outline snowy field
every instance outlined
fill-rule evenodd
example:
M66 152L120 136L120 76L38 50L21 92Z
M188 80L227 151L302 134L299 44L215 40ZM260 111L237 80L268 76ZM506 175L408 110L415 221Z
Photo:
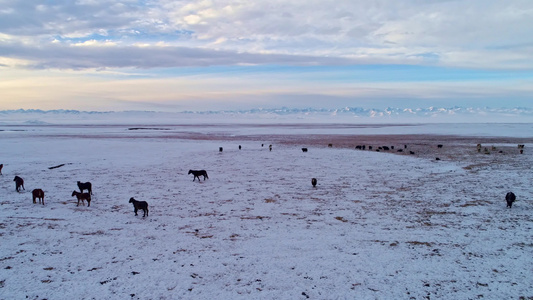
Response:
M205 125L185 126L101 125L0 125L0 163L5 164L0 177L0 299L533 299L533 149L532 124L510 125L497 124L366 127L335 126ZM90 207L78 205L72 194L77 181L92 182L94 195ZM149 202L149 217L134 216L130 197ZM31 191L39 187L45 191L45 206L32 203ZM188 169L206 169L210 179L194 181ZM394 151L355 150L355 145L377 146L396 146ZM510 190L519 198L511 209L506 208L504 196ZM15 174L25 179L25 190L17 194L13 180ZM516 144L525 144L524 154L519 154ZM310 180L317 177L318 185L313 189ZM479 142L484 146L479 153L475 147Z

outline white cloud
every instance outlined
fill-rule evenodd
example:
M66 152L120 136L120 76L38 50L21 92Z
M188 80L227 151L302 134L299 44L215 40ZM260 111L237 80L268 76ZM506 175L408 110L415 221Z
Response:
M186 23L190 25L195 25L200 23L202 19L201 18L200 16L196 15L188 15L183 18L185 22Z
M199 1L187 0L178 2L169 0L150 1L147 5L137 1L126 1L114 2L95 0L80 0L75 2L61 0L53 5L32 5L27 2L5 3L0 21L0 33L41 42L39 49L49 47L49 42L55 38L72 39L74 44L82 44L99 36L118 44L125 45L162 43L188 48L209 47L236 53L234 61L238 61L239 53L266 53L280 55L350 58L356 57L358 62L367 63L436 64L454 66L493 68L532 68L533 54L523 49L533 44L533 36L529 33L533 25L533 2L522 0L499 1L493 0L451 1L426 1L416 0L394 1L379 0L359 1L307 0L283 1L279 0L259 1L225 0Z
M118 43L107 40L107 41L87 40L88 41L83 41L85 42L71 44L72 46L79 47L85 47L83 46L92 47L110 47L117 46L117 44Z

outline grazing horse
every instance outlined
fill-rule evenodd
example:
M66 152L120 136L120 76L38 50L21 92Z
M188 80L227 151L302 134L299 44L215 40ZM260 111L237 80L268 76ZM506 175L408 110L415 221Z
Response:
M78 201L77 206L79 206L80 202L81 201L84 206L85 204L85 202L83 201L87 200L88 205L86 206L90 207L91 197L89 193L82 193L75 191L73 191L72 196L76 196L76 197Z
M317 179L316 178L312 178L311 181L313 187L316 187L317 183Z
M35 189L32 191L33 203L36 204L36 199L39 199L39 203L43 202L42 203L43 205L45 204L44 201L44 191L41 189Z
M148 203L145 201L139 201L135 200L132 196L132 198L130 198L129 203L132 203L134 207L134 212L136 217L138 215L137 213L139 209L142 209L143 211L143 217L148 216L148 211L149 213L148 207Z
M77 181L77 185L80 190L81 193L83 193L83 190L87 190L89 194L93 195L92 194L92 186L91 182L81 183L83 182Z
M20 192L20 187L25 190L24 185L24 181L21 177L17 176L15 176L13 181L17 182L16 183L16 191L19 192Z
M512 205L515 200L516 202L516 195L512 192L508 192L505 197L507 203L507 207L510 208L512 208Z
M194 182L196 178L198 178L200 182L200 180L199 176L204 176L204 182L206 178L209 178L206 171L204 170L189 170L188 175L191 174L193 174L194 175L193 180Z
M302 148L302 152L308 152L308 148Z

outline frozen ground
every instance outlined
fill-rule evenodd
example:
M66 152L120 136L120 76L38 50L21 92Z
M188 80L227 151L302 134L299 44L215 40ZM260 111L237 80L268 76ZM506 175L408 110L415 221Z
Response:
M533 267L532 138L520 131L484 128L485 132L499 132L496 138L484 133L477 137L448 135L459 126L449 124L445 135L433 135L425 129L418 132L410 127L409 135L400 135L402 127L394 128L396 135L371 135L362 127L353 136L347 128L321 126L319 133L305 126L263 126L104 126L0 126L0 163L4 164L0 181L0 299L522 299L533 299ZM91 207L76 206L75 198L70 196L78 181L92 181L94 193ZM354 150L360 144L379 146L394 145L416 154ZM150 202L149 217L135 216L129 197ZM41 187L46 193L44 206L32 203L30 191ZM188 169L206 169L210 179L194 183ZM514 191L518 199L512 209L506 209L504 198L506 191ZM17 194L13 180L14 175L24 177L26 190ZM526 144L524 155L518 153L517 143ZM318 178L317 188L311 186L311 177ZM476 143L483 143L481 154L476 151ZM53 170L48 167L66 164Z

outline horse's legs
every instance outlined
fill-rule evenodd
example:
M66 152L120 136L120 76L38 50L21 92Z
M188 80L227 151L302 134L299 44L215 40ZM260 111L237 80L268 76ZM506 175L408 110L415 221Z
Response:
M138 214L138 212L137 214L138 210L136 206L134 209L135 216L139 215Z

